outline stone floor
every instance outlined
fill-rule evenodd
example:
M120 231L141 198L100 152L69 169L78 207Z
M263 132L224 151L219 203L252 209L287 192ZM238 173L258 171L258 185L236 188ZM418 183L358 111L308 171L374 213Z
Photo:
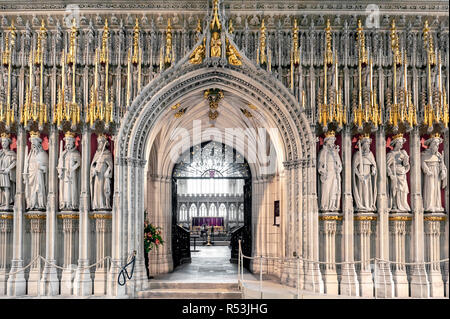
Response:
M199 252L191 252L191 256L192 262L187 264L183 264L177 267L174 272L158 276L150 281L194 282L237 282L238 276L238 265L230 263L231 249L227 246L197 246L196 249ZM252 276L248 271L244 269L244 274ZM190 250L194 250L192 246Z

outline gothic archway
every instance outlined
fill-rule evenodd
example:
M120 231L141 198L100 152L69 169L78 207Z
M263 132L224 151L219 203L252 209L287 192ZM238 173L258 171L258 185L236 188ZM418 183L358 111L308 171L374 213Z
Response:
M281 216L285 217L279 231L286 242L279 245L281 256L291 256L294 252L317 259L313 246L317 244L317 203L315 181L315 141L308 121L296 99L279 81L244 57L242 66L227 65L223 60L212 59L200 65L189 64L187 56L176 65L168 69L159 77L148 84L134 101L124 116L116 140L114 197L112 231L112 257L118 261L124 261L131 250L137 250L136 281L136 290L146 289L147 285L142 254L143 248L143 220L145 205L145 178L151 175L158 179L165 188L160 190L171 194L170 187L164 185L170 182L169 174L173 165L168 159L169 153L164 160L157 153L162 147L161 132L167 133L168 126L174 129L181 124L175 122L171 107L177 104L196 105L202 99L204 91L213 88L221 90L228 96L235 97L222 114L224 121L236 126L275 128L269 133L271 142L275 145L278 165L276 174L267 174L261 162L253 164L254 182L265 187L274 179L283 187L284 192L278 191L282 199ZM259 114L251 125L247 119L239 119L232 109L238 103L253 105ZM267 250L265 231L259 231L254 222L253 230L256 238L253 251ZM281 276L287 276L292 267L288 265L278 268ZM110 283L113 294L120 294L119 288L111 278ZM194 119L199 116L199 108L194 107L189 118ZM159 156L160 162L149 165L148 159L152 156ZM311 265L311 282L316 277L318 269ZM119 272L113 265L111 273L112 278ZM170 272L172 267L168 261L165 270ZM163 259L171 260L170 250ZM303 245L307 241L312 243L308 245ZM298 218L304 212L308 214ZM192 134L192 127L187 131ZM166 149L171 147L164 145Z

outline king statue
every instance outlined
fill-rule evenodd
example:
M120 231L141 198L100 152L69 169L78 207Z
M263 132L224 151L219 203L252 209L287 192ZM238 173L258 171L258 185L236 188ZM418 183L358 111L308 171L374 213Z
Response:
M409 188L406 175L410 169L409 157L406 151L402 147L406 140L403 136L403 134L394 135L391 144L394 149L387 154L387 173L390 179L389 198L391 212L410 212L410 207L408 203L407 198L409 192Z
M28 210L36 209L43 210L46 208L47 198L47 192L49 161L48 155L42 146L42 140L39 132L30 131L30 135L31 149L25 159L23 176L25 187L26 204Z
M370 147L372 140L368 134L359 136L358 151L353 155L352 168L352 179L354 200L355 200L357 211L364 212L371 212L376 211L376 206L377 188L376 184L377 176L377 165L373 154L370 149Z
M325 134L324 145L318 156L318 172L320 175L321 194L320 209L323 211L338 211L340 208L341 186L341 179L342 163L339 154L339 146L334 145L336 140L334 131L330 131Z
M15 189L16 173L16 153L10 149L11 140L10 138L10 134L2 133L1 136L1 142L2 148L0 151L0 205L3 208L9 209L14 200Z
M60 154L57 168L58 172L60 196L60 202L59 206L61 210L65 209L74 210L78 209L79 201L79 193L80 177L79 170L81 163L81 159L80 152L76 149L75 140L75 134L71 132L67 132L64 139L65 143L64 151L62 148L62 142L60 145Z
M443 212L444 208L442 207L441 188L446 188L447 184L447 169L444 162L444 157L439 152L439 146L443 141L439 134L434 134L423 143L429 147L421 154L421 164L423 172L423 203L425 212Z
M91 186L91 194L92 210L111 209L110 196L111 198L111 182L113 171L113 161L111 152L107 147L109 142L104 134L98 136L97 141L98 143L97 150L92 161L90 170Z

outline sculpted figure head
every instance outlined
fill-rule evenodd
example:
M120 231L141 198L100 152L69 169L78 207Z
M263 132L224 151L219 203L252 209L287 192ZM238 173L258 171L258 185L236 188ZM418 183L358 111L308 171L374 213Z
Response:
M330 148L334 148L336 139L334 131L330 131L325 134L324 142L324 146Z
M99 150L106 149L108 146L108 141L106 135L105 135L102 134L97 137L98 146L97 149Z
M424 144L428 146L428 150L433 154L437 154L439 149L439 146L443 141L439 134L434 134L436 135L432 135L429 139L426 140Z
M9 149L9 146L11 142L10 135L8 134L2 134L1 137L1 141L2 149L6 150Z
M393 135L393 139L390 144L392 145L395 151L401 150L402 149L404 144L406 140L407 139L403 138L403 134L399 134L394 136Z
M75 147L76 146L75 141L75 134L71 132L67 132L65 135L64 142L65 140L65 148L68 150L73 150Z
M370 151L370 147L372 140L368 135L362 135L364 136L360 136L361 151L364 153L369 153Z
M42 149L42 140L40 137L40 136L39 132L35 132L31 131L30 134L30 140L32 147L32 149L36 149L38 150Z

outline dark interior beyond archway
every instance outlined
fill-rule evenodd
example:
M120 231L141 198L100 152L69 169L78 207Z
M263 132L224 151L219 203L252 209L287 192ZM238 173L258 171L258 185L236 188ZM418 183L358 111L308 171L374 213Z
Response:
M251 174L249 166L244 156L232 148L222 143L211 141L194 146L181 155L172 172L172 248L174 268L181 264L191 262L191 252L195 253L194 245L225 245L231 249L230 256L230 262L237 263L238 257L238 243L240 239L244 255L251 256ZM247 262L243 266L248 267Z

